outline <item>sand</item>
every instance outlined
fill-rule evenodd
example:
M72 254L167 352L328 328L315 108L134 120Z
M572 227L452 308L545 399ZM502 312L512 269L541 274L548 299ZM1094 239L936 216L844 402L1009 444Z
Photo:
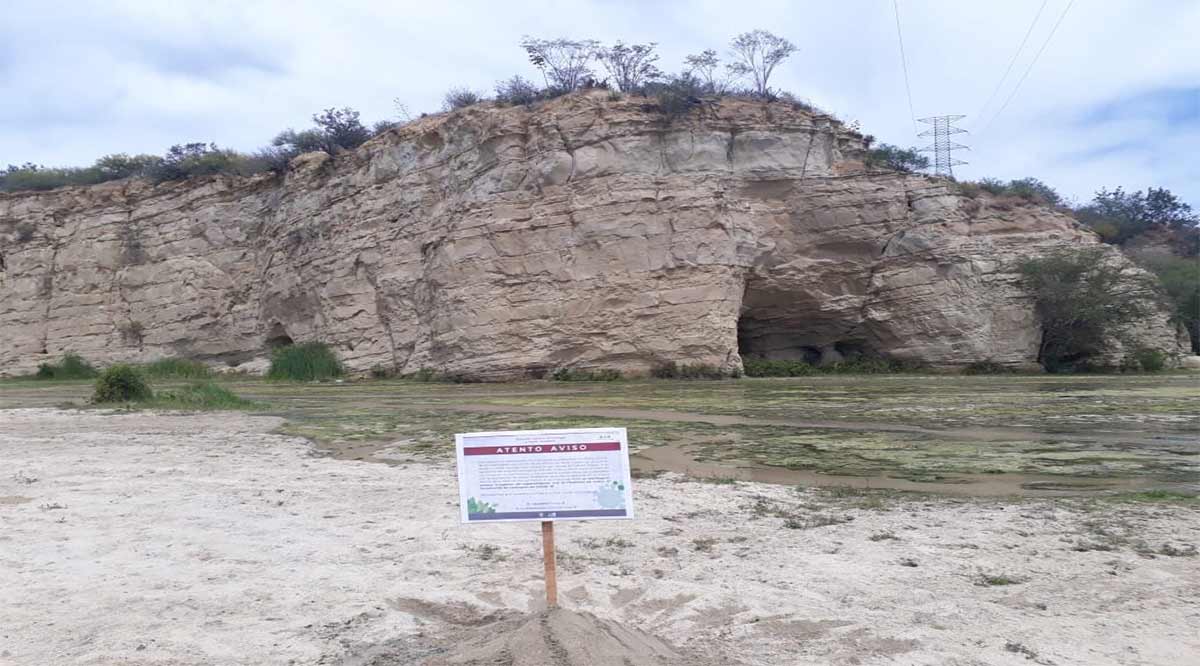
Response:
M635 481L638 520L559 524L561 612L545 616L537 524L458 525L454 468L448 463L379 464L322 458L307 441L270 434L280 420L235 414L166 415L38 410L0 410L0 664L353 664L542 663L539 651L569 642L545 664L600 664L615 657L636 663L779 664L1188 664L1200 659L1200 511L1185 506L1053 500L885 500L752 483L702 484L671 475Z

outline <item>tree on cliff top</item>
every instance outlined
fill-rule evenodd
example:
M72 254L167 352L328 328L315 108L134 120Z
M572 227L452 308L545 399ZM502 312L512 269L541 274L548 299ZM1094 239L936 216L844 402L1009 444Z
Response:
M763 98L768 94L770 76L778 65L796 51L797 47L788 40L761 29L756 30L739 35L731 42L730 55L733 61L726 66L734 76L748 76L752 78L755 94Z
M1200 218L1192 210L1190 205L1182 201L1166 188L1149 188L1144 192L1138 191L1126 193L1120 186L1114 190L1100 189L1089 204L1078 209L1076 213L1080 220L1094 229L1108 243L1121 244L1153 228L1161 228L1174 231L1187 231L1200 225Z
M613 84L622 92L631 92L638 91L648 82L661 78L663 74L655 64L659 57L655 52L656 43L626 45L619 40L614 46L597 49L596 56L609 73Z
M581 88L586 80L592 78L593 74L590 66L599 48L597 40L537 39L525 36L519 44L525 50L531 63L542 72L547 86L563 92L570 92Z
M869 166L877 166L904 172L910 172L922 170L928 168L930 164L929 158L921 153L915 148L902 148L890 144L882 143L868 151L866 161Z

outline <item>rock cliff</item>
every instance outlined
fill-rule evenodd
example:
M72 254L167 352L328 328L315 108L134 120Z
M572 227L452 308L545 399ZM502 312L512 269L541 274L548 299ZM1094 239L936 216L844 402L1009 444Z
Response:
M865 169L862 138L831 118L786 105L726 100L670 121L639 98L612 101L605 93L571 95L532 108L483 105L410 123L336 158L316 153L296 158L286 176L216 176L158 185L132 180L46 192L0 195L0 373L19 374L71 350L99 363L184 355L234 366L264 356L272 345L317 339L329 342L352 369L380 366L406 373L425 368L483 379L537 376L561 367L602 367L641 372L664 360L739 367L742 354L815 360L864 353L949 368L984 359L1019 366L1034 365L1041 333L1030 302L1015 281L1014 260L1067 244L1095 244L1095 236L1055 210L988 198L966 198L945 180ZM1141 328L1145 342L1175 352L1179 341L1165 311Z

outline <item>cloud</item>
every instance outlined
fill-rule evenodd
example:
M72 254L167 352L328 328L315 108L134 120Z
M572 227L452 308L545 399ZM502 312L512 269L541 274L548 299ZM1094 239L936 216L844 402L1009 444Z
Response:
M495 82L517 73L538 79L517 43L523 34L659 43L663 70L678 70L686 54L723 46L738 32L762 27L792 39L801 50L777 72L773 84L809 99L889 143L920 146L908 109L891 2L799 3L783 0L637 2L633 0L511 0L500 6L486 3L261 1L257 2L156 3L116 0L46 3L39 0L8 0L0 27L0 163L84 164L111 152L161 152L173 142L207 141L246 150L265 144L282 128L308 126L311 114L329 106L353 106L369 121L395 116L395 97L415 112L438 110L445 90L461 85L489 94ZM1036 176L1081 200L1099 187L1165 185L1200 207L1198 111L1200 96L1200 3L1189 0L1157 0L1151 12L1138 0L1077 1L1009 104L996 116L1069 0L1050 0L996 102L982 110L1042 1L936 3L899 0L916 116L964 113L969 165L957 170L960 178Z

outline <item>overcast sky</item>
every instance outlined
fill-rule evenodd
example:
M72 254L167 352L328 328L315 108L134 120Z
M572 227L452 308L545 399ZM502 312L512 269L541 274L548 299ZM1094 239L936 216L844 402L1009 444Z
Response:
M908 107L891 0L712 0L685 2L642 0L545 1L297 2L165 2L5 0L0 19L0 164L31 161L48 165L83 165L108 152L160 152L173 143L204 140L247 151L265 144L282 128L308 126L311 113L330 106L356 107L368 122L396 116L393 100L398 98L414 113L437 110L448 87L465 86L489 93L497 80L519 73L536 78L517 43L523 35L659 42L663 70L678 70L684 55L712 47L723 53L732 35L761 26L792 40L801 50L777 70L772 86L792 91L890 143L918 145ZM1076 0L1008 107L992 121L1071 0L1048 0L1003 89L987 104L1043 0L898 0L916 117L966 113L960 142L969 145L959 178L1038 176L1069 196L1084 200L1099 186L1166 186L1200 209L1200 0Z

